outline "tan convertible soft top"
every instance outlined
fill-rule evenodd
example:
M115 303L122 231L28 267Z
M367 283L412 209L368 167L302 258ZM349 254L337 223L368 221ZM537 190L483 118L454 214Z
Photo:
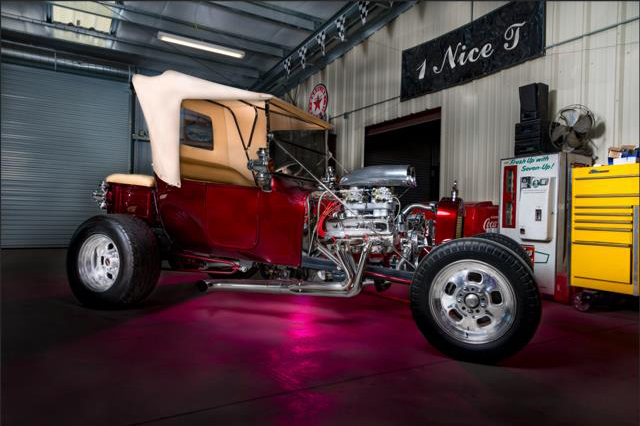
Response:
M203 100L218 101L229 106L235 103L227 101L243 101L264 111L269 111L268 121L270 130L327 130L332 128L331 124L315 117L286 102L267 94L248 91L223 85L169 70L158 76L151 77L140 75L133 75L133 84L148 126L151 145L153 169L157 176L168 184L180 187L180 109L184 100ZM239 120L240 130L233 126L226 125L229 145L235 142L241 146L239 131L245 136L253 133L250 127L252 120ZM246 164L246 158L226 159L217 160L217 167L228 167L238 169L237 164ZM254 148L267 145L265 139L252 144ZM255 135L266 136L266 129L261 129ZM266 128L266 120L259 120L257 124ZM255 159L255 148L248 153ZM239 173L246 176L247 172L240 169ZM214 128L225 123L214 123Z

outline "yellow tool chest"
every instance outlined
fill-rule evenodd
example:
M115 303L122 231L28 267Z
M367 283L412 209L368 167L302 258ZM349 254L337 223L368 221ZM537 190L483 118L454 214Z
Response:
M570 285L576 287L634 295L638 296L640 255L639 242L640 198L640 163L572 169L572 200L570 266Z

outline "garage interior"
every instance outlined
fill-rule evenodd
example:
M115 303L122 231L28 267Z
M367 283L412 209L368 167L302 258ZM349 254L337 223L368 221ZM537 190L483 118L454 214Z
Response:
M403 164L408 163L416 166L416 178L418 185L414 188L409 189L399 197L403 204L419 203L439 200L439 184L440 116L437 110L414 115L378 125L368 127L365 132L364 166L391 164Z
M639 2L236 1L9 1L1 3L1 266L1 424L6 425L358 424L515 425L637 425L640 421L639 263L640 191ZM384 222L395 232L386 258L374 250L380 228L341 247L337 234L367 191L393 207ZM185 158L202 167L228 138L238 149L243 174L224 172L208 180L195 165L186 176ZM179 186L171 184L170 157L158 156L168 109L176 107L175 147ZM485 302L506 308L504 316L478 316L474 330L455 328ZM473 267L487 276L502 293L474 291ZM99 243L106 235L106 252L83 264L88 242ZM133 290L110 306L106 298L128 278ZM445 274L459 263L466 276L463 291ZM81 275L86 269L116 274L93 282ZM91 217L114 218L116 225L86 225ZM370 172L359 178L359 169L398 173L399 164L403 178ZM162 95L149 103L142 87L151 87ZM498 357L497 342L519 338ZM333 289L341 282L353 286L321 293L318 282ZM450 299L457 308L443 307L453 285L458 294ZM335 252L313 251L320 239ZM270 282L270 291L256 292L256 282ZM503 320L507 331L489 335ZM270 262L290 256L299 263ZM529 336L518 337L519 327L528 327Z

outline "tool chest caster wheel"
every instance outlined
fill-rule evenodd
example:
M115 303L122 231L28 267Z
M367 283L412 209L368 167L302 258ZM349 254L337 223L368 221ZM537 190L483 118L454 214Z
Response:
M574 295L573 300L573 305L575 309L581 312L588 312L592 309L595 298L597 294L595 292L581 291Z

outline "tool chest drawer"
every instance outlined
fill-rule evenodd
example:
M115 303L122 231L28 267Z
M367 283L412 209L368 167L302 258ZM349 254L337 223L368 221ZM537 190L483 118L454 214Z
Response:
M634 164L581 168L573 169L573 185L572 190L574 195L577 199L584 198L614 198L638 197L640 192L640 163Z
M630 230L626 231L614 230L611 228L606 228L586 227L574 226L572 230L572 241L588 241L605 243L624 244L633 244L633 232Z
M613 244L585 241L575 241L573 244L572 259L576 261L572 265L572 273L575 277L629 285L631 284L631 266L632 244ZM583 260L588 258L588 262Z
M571 231L572 235L572 241L590 241L616 243L632 244L633 240L633 234L634 206L630 204L634 201L629 200L629 205L614 205L602 206L609 200L602 198L596 201L592 200L588 203L576 201L578 205L573 207Z

